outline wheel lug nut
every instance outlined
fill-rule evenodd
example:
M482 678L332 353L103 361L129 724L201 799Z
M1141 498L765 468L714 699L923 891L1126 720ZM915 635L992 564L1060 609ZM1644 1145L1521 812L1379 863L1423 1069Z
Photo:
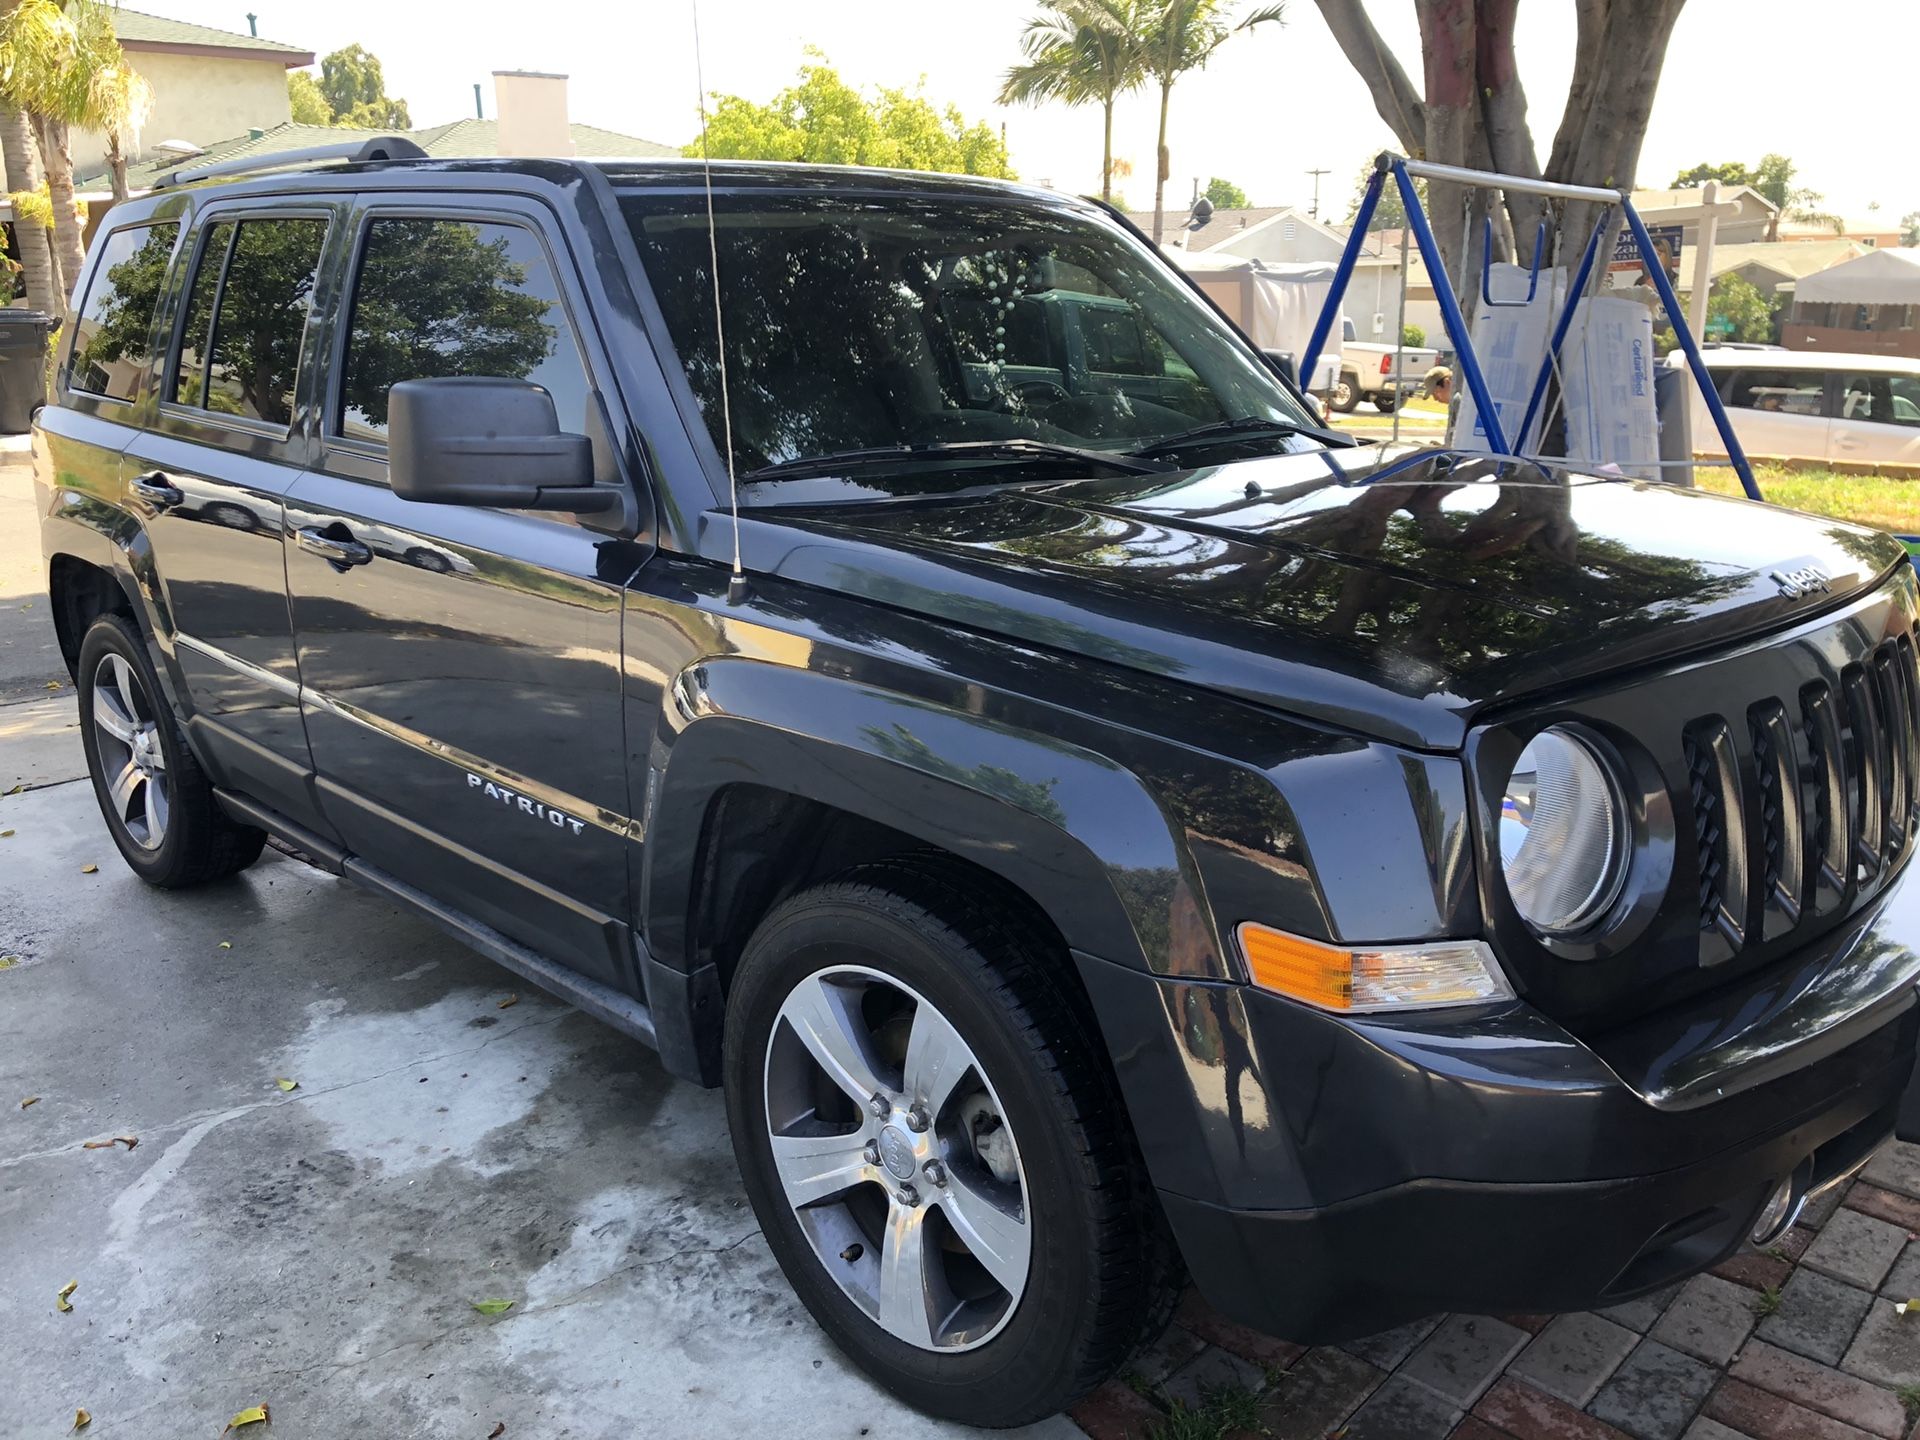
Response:
M919 1192L913 1185L901 1185L896 1191L894 1197L899 1204L907 1208L917 1208L920 1202Z
M868 1102L868 1109L875 1118L884 1119L891 1113L891 1106L887 1098L883 1094L875 1093Z
M880 1155L877 1143L870 1140L865 1145L863 1149L863 1161L870 1166L876 1166L880 1164Z
M948 1173L943 1163L937 1159L929 1159L923 1167L923 1172L927 1180L936 1187L945 1187L948 1180Z
M929 1127L929 1118L924 1107L917 1104L908 1110L905 1119L908 1128L915 1133L924 1133Z

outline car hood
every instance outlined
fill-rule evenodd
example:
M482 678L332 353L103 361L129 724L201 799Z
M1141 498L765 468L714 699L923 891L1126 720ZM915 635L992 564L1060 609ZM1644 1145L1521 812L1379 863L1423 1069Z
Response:
M959 625L1205 687L1350 730L1426 749L1455 749L1484 708L1605 674L1685 655L1804 618L1869 586L1906 558L1898 542L1858 527L1680 488L1411 447L1361 447L1275 455L1177 473L1081 480L906 499L759 505L742 512L747 559L754 569ZM1825 574L1826 588L1792 583L1793 571Z

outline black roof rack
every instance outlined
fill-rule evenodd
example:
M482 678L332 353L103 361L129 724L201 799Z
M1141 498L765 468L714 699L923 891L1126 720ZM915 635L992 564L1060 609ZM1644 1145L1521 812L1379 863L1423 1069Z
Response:
M330 162L349 163L428 159L428 153L413 141L399 135L384 135L365 140L244 157L193 168L178 169L158 177L151 188L156 191L202 180Z

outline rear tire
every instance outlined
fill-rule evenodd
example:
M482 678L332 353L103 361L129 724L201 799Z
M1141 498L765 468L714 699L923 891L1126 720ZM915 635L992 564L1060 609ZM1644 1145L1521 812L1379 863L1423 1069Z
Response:
M970 1424L1006 1428L1054 1414L1106 1379L1164 1327L1178 1293L1180 1265L1129 1128L1102 1044L1058 948L965 869L933 859L872 864L787 899L765 919L746 947L729 994L723 1074L735 1152L764 1235L799 1297L834 1342L867 1373L922 1412ZM914 1233L927 1235L924 1269L897 1264ZM830 1030L850 1063L820 1064ZM796 1141L809 1168L796 1170Z
M1373 403L1377 410L1384 414L1390 414L1398 407L1399 397L1396 391L1389 390L1378 392L1373 398Z
M81 736L94 791L111 836L129 867L145 882L163 888L182 888L218 879L244 869L258 858L266 837L262 830L235 822L219 807L209 783L178 727L138 631L129 619L111 612L95 619L82 639L78 667Z

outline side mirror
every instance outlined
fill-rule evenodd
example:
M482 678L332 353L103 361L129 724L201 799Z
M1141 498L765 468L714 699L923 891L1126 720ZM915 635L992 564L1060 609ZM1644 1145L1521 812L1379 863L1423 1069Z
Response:
M1272 367L1297 389L1299 385L1296 356L1290 350L1266 349L1261 352Z
M495 377L449 377L398 382L389 391L388 432L389 478L392 491L408 500L519 509L548 509L587 513L615 507L621 499L614 487L596 487L590 441L586 436L560 433L551 395L530 381Z

